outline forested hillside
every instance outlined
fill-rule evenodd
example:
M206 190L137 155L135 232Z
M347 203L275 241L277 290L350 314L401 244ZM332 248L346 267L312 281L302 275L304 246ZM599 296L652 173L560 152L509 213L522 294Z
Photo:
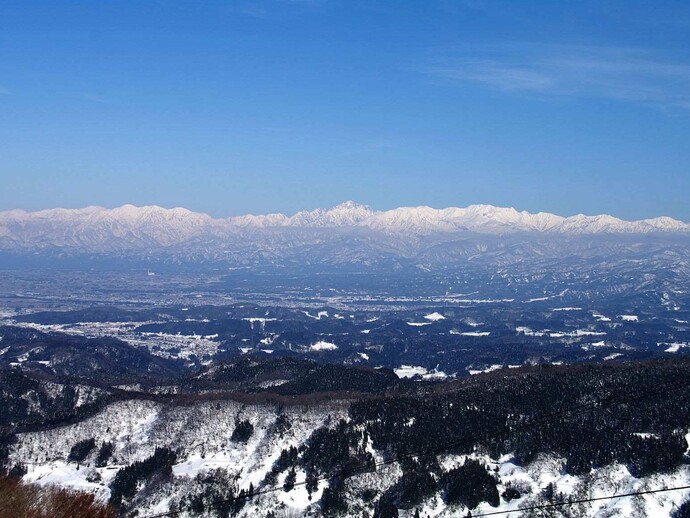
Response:
M688 490L561 506L567 499L588 500L595 497L680 485L690 468L687 455L690 426L690 366L686 361L655 361L620 364L534 367L496 372L455 381L391 383L390 376L355 368L321 366L284 360L243 363L203 370L191 380L165 381L163 393L150 386L148 391L96 388L83 381L37 379L16 369L2 372L3 395L10 404L4 418L3 464L7 473L41 484L56 484L89 492L124 517L136 509L142 517L172 510L184 516L299 516L304 515L453 516L552 504L551 516L590 516L597 508L616 516L633 508L650 517L654 511L676 513ZM276 379L276 372L292 380L277 386L255 384L252 393L234 391L228 387L254 380ZM352 393L341 390L343 385L360 388Z

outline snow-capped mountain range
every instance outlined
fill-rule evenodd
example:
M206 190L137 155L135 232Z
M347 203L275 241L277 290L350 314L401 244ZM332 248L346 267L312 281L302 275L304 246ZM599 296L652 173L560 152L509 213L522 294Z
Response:
M402 207L386 211L374 211L367 206L348 201L332 208L298 212L292 216L282 214L250 215L228 218L228 222L234 225L270 227L282 226L303 227L336 227L359 226L390 233L432 234L438 232L468 231L481 233L546 232L587 234L592 233L643 233L660 231L685 232L690 231L690 224L668 217L663 217L634 221L626 221L607 215L586 216L581 214L570 217L541 212L534 214L512 208L497 207L490 205L473 205L463 208L453 207L442 209L436 209L426 206Z
M436 259L424 259L443 263L448 260L448 253L468 257L487 250L486 243L540 241L552 243L571 237L585 239L601 236L605 239L628 236L646 241L645 236L679 236L684 243L690 235L690 225L668 217L631 221L625 221L608 215L564 217L548 213L531 213L486 205L474 205L464 208L403 207L385 211L375 211L366 206L349 201L332 208L298 212L290 216L282 214L252 215L218 218L181 208L168 209L156 206L138 207L127 205L112 209L92 206L80 209L51 209L34 212L19 210L0 212L0 252L15 254L36 253L132 257L140 259L163 258L167 261L218 261L246 265L261 262L276 264L290 257L312 261L318 256L322 262L371 264L385 257L419 257L420 253L433 255ZM466 244L470 241L477 242L477 250ZM462 250L451 244L463 241ZM438 243L448 244L442 253Z
M331 208L297 212L291 216L278 213L262 215L245 215L222 219L180 208L167 209L157 206L142 206L125 205L112 209L92 206L81 209L51 209L34 212L15 210L0 212L0 236L9 237L31 228L57 232L72 228L99 228L112 231L114 238L125 229L138 229L143 233L159 231L172 240L210 230L218 231L250 227L364 227L388 233L409 233L421 235L443 232L467 231L481 233L541 232L582 234L615 233L690 232L690 224L668 217L662 217L633 221L627 221L608 215L587 216L582 214L566 217L544 212L534 213L489 205L472 205L464 208L452 207L438 210L427 206L402 207L386 211L374 211L367 206L348 201Z

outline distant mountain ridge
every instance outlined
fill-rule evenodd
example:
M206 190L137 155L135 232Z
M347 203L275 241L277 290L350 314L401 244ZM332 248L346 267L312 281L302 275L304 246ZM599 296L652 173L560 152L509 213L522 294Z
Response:
M522 232L597 233L608 232L615 233L643 233L661 231L690 232L690 225L666 216L636 221L627 221L608 215L587 216L582 214L566 217L544 212L534 213L489 205L473 205L463 208L453 207L442 209L436 209L426 206L402 207L386 211L374 211L367 206L348 201L329 209L316 209L312 211L301 211L289 217L283 214L249 215L227 218L231 224L241 226L259 226L263 227L284 226L322 227L335 226L359 226L392 233L401 232L405 233L426 234L441 232L469 231L483 233Z
M0 212L0 236L11 236L31 227L42 227L47 231L58 227L64 229L64 225L99 226L114 231L136 228L151 231L165 227L171 237L180 237L207 230L223 231L235 228L258 227L262 228L285 227L321 228L328 227L361 227L389 233L410 233L421 235L443 232L467 231L481 233L540 232L587 234L614 233L690 232L690 224L665 216L629 222L609 215L586 216L582 214L566 217L544 212L534 213L489 205L473 205L463 208L455 207L436 209L426 206L402 207L385 211L376 211L352 201L348 201L331 208L297 212L291 216L279 213L260 215L245 215L226 218L215 218L183 208L168 209L157 206L141 206L125 205L111 209L93 206L80 209L50 209L33 212L18 210Z
M366 206L349 201L328 209L302 211L290 216L283 214L252 215L218 218L184 209L126 205L111 209L93 206L80 209L51 209L34 212L15 210L0 212L0 252L14 255L111 257L175 263L220 262L239 266L301 264L394 264L400 259L443 264L458 260L469 260L479 254L483 257L493 256L507 262L546 253L553 255L565 253L565 245L572 253L579 254L592 245L587 242L595 238L608 242L629 237L640 242L648 242L647 236L678 236L685 244L690 236L690 224L666 217L634 221L625 221L608 215L564 217L542 212L536 214L488 205L473 205L463 208L403 207L385 211L376 211Z

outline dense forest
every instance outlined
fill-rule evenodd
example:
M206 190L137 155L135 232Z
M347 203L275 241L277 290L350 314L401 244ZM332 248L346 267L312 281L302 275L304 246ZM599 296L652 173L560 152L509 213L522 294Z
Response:
M497 478L477 463L468 462L458 469L443 471L436 457L441 454L469 455L480 451L494 458L510 452L515 463L526 466L544 451L565 458L564 468L567 474L585 475L593 468L603 467L615 462L624 464L636 478L673 470L686 461L688 446L685 436L690 425L690 374L685 363L650 362L612 366L587 365L570 368L548 368L538 372L485 380L447 393L418 397L406 395L352 402L349 421L341 422L332 430L316 430L297 454L288 455L311 474L332 476L328 504L342 511L347 507L346 501L337 499L341 478L353 473L375 469L373 461L362 449L369 440L376 451L384 452L384 462L400 461L403 474L399 481L380 497L380 507L392 503L396 508L409 509L440 490L449 504L460 502L473 509L482 500L498 506ZM520 493L514 489L503 498L517 497ZM280 467L290 470L291 462Z

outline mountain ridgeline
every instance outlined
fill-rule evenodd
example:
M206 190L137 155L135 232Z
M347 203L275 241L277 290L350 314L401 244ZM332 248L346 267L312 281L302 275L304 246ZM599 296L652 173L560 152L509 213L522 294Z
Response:
M219 263L238 266L267 265L283 266L307 260L327 265L392 265L419 264L444 265L459 261L527 256L560 257L597 248L612 254L643 246L647 252L680 245L686 248L690 242L690 225L667 216L630 222L606 215L564 217L546 213L533 214L487 205L474 205L464 208L404 207L386 211L375 211L365 206L347 202L332 208L299 212L291 216L279 214L237 216L223 219L181 208L167 209L155 206L139 207L128 205L113 209L90 207L79 209L53 209L34 212L15 210L0 213L0 253L6 256L39 255L59 257L121 258L174 263Z

